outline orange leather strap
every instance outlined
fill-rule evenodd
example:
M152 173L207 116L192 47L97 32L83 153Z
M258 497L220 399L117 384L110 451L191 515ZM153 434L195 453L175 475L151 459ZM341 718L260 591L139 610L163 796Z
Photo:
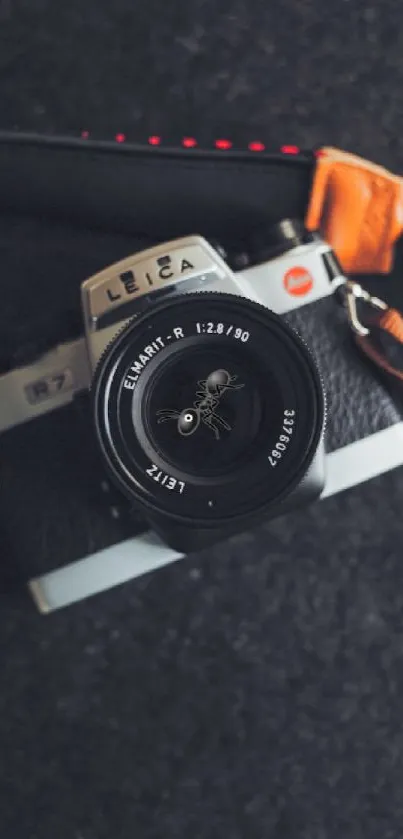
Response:
M379 166L354 155L326 146L318 154L310 199L305 221L308 231L319 230L322 236L333 248L346 274L373 273L387 273L392 269L394 245L403 232L403 179ZM367 357L384 371L403 382L403 315L395 309L387 308L373 319L367 335L355 335L357 344ZM382 340L384 332L402 347L402 365L397 367L395 358L391 360Z
M399 311L390 307L380 318L379 322L379 326L403 344L403 318Z
M367 357L385 372L403 382L403 369L401 369L389 361L383 349L379 349L368 337L364 337L356 336L357 344Z
M308 230L320 230L323 238L331 244L343 268L346 273L389 273L393 262L393 247L403 230L403 178L394 175L384 168L353 155L328 146L319 151L305 223Z

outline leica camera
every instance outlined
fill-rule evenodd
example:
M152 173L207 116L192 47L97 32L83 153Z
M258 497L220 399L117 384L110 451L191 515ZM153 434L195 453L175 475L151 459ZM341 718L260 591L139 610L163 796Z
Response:
M342 330L342 313L334 301L334 288L346 281L331 249L316 233L308 233L301 222L286 220L256 235L248 250L248 264L237 271L223 252L197 234L165 243L130 256L86 280L81 289L84 335L80 340L59 347L31 366L13 371L0 379L1 412L0 428L5 429L65 405L80 393L90 391L87 409L93 413L94 429L105 471L131 510L138 512L167 545L184 552L207 546L288 510L313 501L326 491L329 456L399 420L390 399L380 398L376 414L370 408L372 375L352 352Z

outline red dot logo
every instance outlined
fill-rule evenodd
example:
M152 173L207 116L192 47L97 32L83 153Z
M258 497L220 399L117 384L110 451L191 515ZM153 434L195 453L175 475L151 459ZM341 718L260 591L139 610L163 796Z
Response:
M287 271L283 279L283 283L285 288L288 293L294 296L304 296L312 290L313 286L313 279L307 268L296 266Z

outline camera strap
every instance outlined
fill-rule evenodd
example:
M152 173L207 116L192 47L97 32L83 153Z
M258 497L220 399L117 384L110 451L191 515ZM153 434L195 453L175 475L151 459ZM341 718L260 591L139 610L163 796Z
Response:
M317 159L305 221L308 231L319 230L322 236L332 247L336 253L344 271L348 274L390 273L393 261L393 247L403 232L403 178L395 175L384 168L357 156L331 147L325 147L317 152Z
M347 280L336 288L336 293L341 299L346 311L350 327L354 334L355 341L360 350L376 365L393 378L403 382L403 316L397 309L390 307L381 299L372 295L357 282L351 280Z
M345 274L387 273L392 269L394 245L403 232L403 179L382 167L356 156L331 147L325 147L317 152L317 160L305 222L308 230L319 230L323 238L330 244L337 255ZM403 382L403 315L396 309L389 307L383 300L373 296L358 282L347 280L340 288L351 328L359 348L369 359L386 373Z

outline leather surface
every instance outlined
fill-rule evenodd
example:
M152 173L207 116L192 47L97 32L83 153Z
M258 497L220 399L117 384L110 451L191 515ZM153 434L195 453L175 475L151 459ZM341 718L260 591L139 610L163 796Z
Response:
M351 154L327 147L322 149L316 165L308 209L305 221L308 230L320 230L323 237L334 249L345 273L390 272L393 262L395 242L402 234L403 202L403 183L402 178L373 163Z
M0 585L22 585L29 577L65 564L120 541L145 529L145 524L134 516L127 503L106 478L97 448L93 431L89 397L85 396L69 406L30 423L7 432L0 437L0 461L1 465L0 504L2 526L7 540L7 561L1 564Z
M358 352L344 312L334 298L330 297L289 313L286 317L287 322L299 333L313 353L320 369L327 400L327 416L326 449L330 452L390 426L402 419L402 414L385 383L379 378L376 368Z
M23 364L26 353L39 352L80 332L79 287L84 279L111 263L156 242L189 234L199 233L239 252L244 251L254 231L290 215L304 217L312 173L312 159L276 158L257 159L249 155L201 154L191 155L147 149L102 149L83 144L15 139L0 134L0 181L1 185L0 254L4 279L0 287L6 306L0 306L0 370L6 370L10 359ZM9 210L24 214L11 216Z
M168 238L198 232L217 237L234 237L240 241L258 225L280 220L290 214L304 217L313 170L313 157L273 156L216 152L177 152L154 149L51 140L43 141L0 133L0 177L1 189L0 206L4 209L44 216L92 227Z

